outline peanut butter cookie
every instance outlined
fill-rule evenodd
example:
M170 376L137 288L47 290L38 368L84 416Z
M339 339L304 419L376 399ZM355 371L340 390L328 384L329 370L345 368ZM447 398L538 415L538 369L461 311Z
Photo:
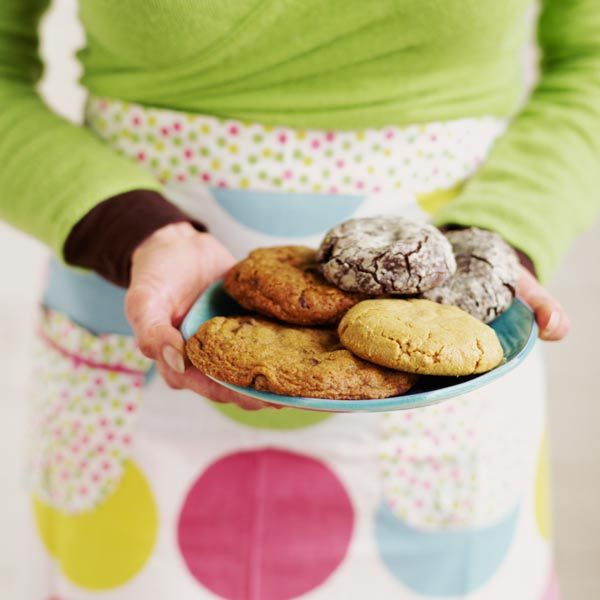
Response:
M494 330L457 307L439 304L423 299L378 299L361 302L347 312L339 324L338 331L342 344L356 355L380 365L408 372L433 375L459 376L486 372L497 366L503 360L503 350Z
M288 323L303 325L317 325L336 324L348 309L365 297L345 292L326 281L318 271L316 261L316 251L302 246L283 246L281 247L261 248L251 252L248 257L235 265L226 275L224 285L226 292L245 308Z
M414 384L416 377L399 371L380 367L355 356L341 345L335 329L313 329L281 325L259 317L242 316L238 317L216 317L204 323L186 345L187 354L193 365L206 374L228 383L284 395L333 399L371 399L388 397L403 394Z

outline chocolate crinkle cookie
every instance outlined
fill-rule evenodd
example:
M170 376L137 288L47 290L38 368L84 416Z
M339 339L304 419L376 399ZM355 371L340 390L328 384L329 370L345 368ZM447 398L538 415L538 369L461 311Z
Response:
M510 307L515 296L520 272L520 263L516 253L497 233L475 228L447 232L446 236L452 246L457 264L457 269L454 275L443 284L422 294L424 298L440 303L453 305L458 307L484 322L490 322Z
M456 266L450 243L438 229L431 225L419 223L400 217L381 217L351 219L331 229L321 243L317 257L321 271L326 279L343 290L375 296L390 294L410 295L417 294L438 286L448 279L455 270Z

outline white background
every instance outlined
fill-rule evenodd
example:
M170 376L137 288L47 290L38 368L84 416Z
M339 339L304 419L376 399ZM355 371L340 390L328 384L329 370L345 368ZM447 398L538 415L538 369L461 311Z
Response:
M600 337L600 270L597 265L600 254L600 227L596 225L595 229L584 235L571 250L550 287L571 313L574 330L564 343L546 346L548 372L554 477L554 496L558 571L564 598L568 600L589 600L600 597L600 462L600 371L597 348ZM41 245L0 223L0 417L0 469L2 485L0 491L0 598L13 598L19 540L18 515L26 509L26 499L21 490L22 453L29 372L28 361L36 304L39 296L46 255ZM80 70L70 54L83 43L83 36L75 19L75 0L55 0L55 6L44 23L43 52L49 64L42 89L51 105L69 118L78 119L84 94L74 83Z

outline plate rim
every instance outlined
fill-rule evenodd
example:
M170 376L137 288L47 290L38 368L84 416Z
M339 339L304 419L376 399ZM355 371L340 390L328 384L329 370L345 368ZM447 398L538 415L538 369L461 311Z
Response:
M532 318L530 331L525 345L512 359L477 377L438 389L409 394L378 399L341 400L294 396L285 396L268 392L264 392L228 383L208 375L214 381L231 390L252 398L284 407L332 413L368 412L387 412L412 409L433 405L484 387L516 368L534 348L538 335L538 327L534 317ZM218 280L205 289L186 314L180 326L180 330L186 342L190 336L190 322L194 313L202 303L223 285L223 280ZM526 302L519 298L513 300L524 306L533 317L533 312Z

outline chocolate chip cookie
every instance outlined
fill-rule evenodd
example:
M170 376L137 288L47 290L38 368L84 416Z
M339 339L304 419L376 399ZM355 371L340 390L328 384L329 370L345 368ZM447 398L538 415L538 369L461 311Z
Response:
M514 299L520 272L520 263L516 252L496 233L476 228L450 231L445 234L451 244L456 259L457 269L453 276L439 286L423 293L423 297L436 302L457 306L485 323L490 322L510 307Z
M245 308L288 323L304 325L315 325L336 324L349 308L365 297L346 292L329 283L318 271L316 260L316 251L302 246L282 246L254 250L248 257L235 265L227 274L224 281L224 286L227 293Z
M371 399L388 397L402 394L409 390L416 380L416 376L394 370L380 367L355 356L342 346L334 329L313 329L282 325L259 317L242 316L238 317L216 317L204 323L186 345L187 355L194 366L215 379L237 385L289 396L294 396L336 399Z
M451 245L441 232L432 225L417 223L401 217L375 217L349 220L333 228L327 233L320 246L317 257L321 271L327 280L344 290L374 296L390 294L408 295L421 293L443 283L454 272L456 267Z
M378 299L361 302L347 312L338 326L338 331L342 344L356 355L380 365L408 372L432 375L468 375L486 372L497 366L503 359L503 350L494 330L457 307L439 304L423 299Z

